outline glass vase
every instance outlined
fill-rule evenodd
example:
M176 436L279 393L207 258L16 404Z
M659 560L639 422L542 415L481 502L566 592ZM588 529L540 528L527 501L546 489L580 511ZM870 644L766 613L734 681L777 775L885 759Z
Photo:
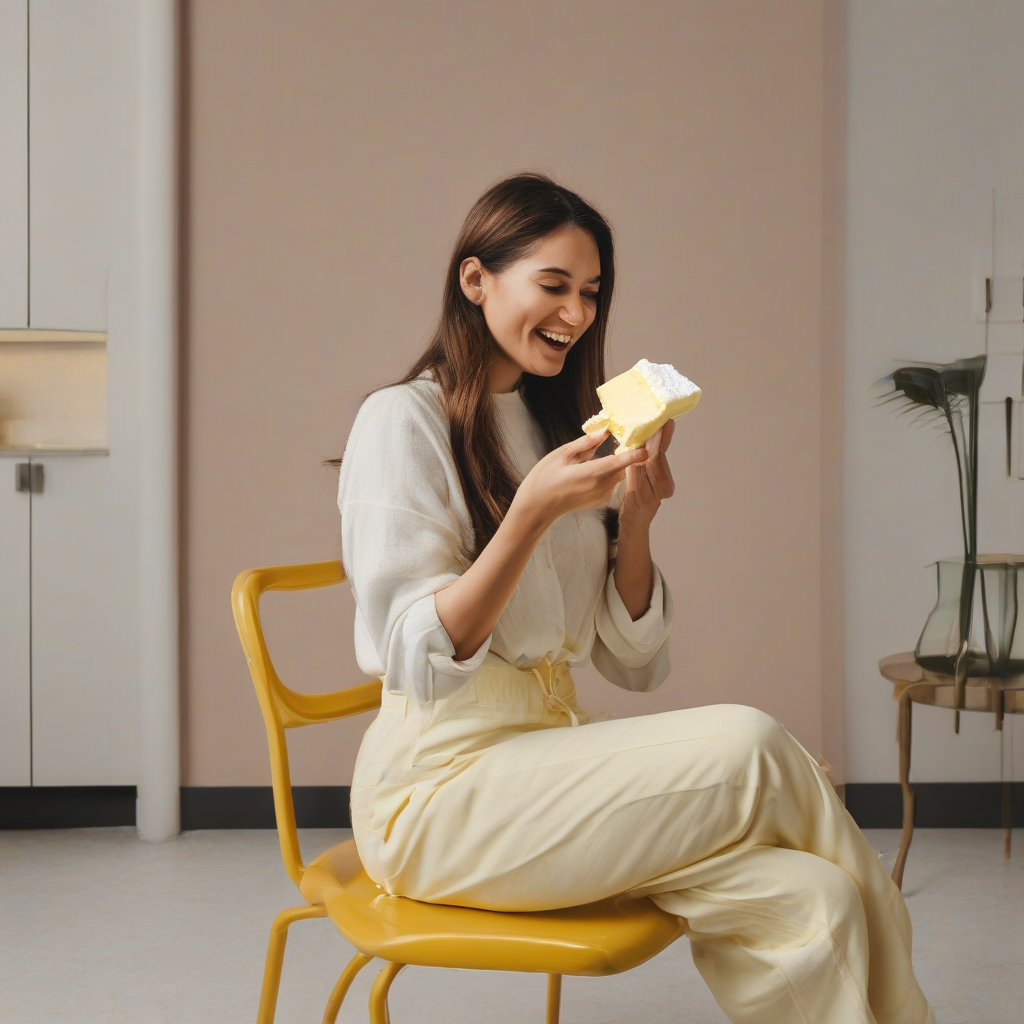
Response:
M926 621L915 651L915 658L923 668L949 676L1002 678L1024 674L1024 629L1017 628L1020 612L1024 604L1024 555L982 555L970 562L960 557L937 561L937 601Z

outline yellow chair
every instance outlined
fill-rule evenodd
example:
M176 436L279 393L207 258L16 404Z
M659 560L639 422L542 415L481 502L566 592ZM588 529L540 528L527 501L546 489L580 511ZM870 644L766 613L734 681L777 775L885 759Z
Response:
M378 679L328 694L302 694L283 685L270 658L260 622L259 599L268 590L301 590L339 584L345 578L339 561L248 570L237 577L232 590L233 614L262 710L268 736L276 818L284 865L306 903L280 912L272 925L256 1024L273 1024L288 928L296 920L329 917L346 940L358 951L341 975L328 1000L323 1022L333 1024L353 978L373 957L387 961L372 987L369 1003L370 1024L389 1024L387 996L392 981L404 965L547 973L547 1024L558 1024L562 975L608 976L635 967L661 951L685 931L685 923L644 899L613 898L580 907L537 913L503 913L424 903L382 893L363 870L353 841L341 842L304 867L296 829L285 729L330 721L378 708L382 684Z

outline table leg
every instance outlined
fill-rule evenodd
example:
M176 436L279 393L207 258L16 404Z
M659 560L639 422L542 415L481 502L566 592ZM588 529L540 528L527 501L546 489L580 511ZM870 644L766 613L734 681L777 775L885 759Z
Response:
M1011 782L1005 778L1006 765L1005 750L1006 731L1004 724L1006 697L1005 689L1000 688L996 695L997 705L997 720L996 727L1000 732L1000 764L1001 786L1001 824L1004 831L1004 858L1009 859L1011 855L1012 823L1012 793ZM1013 778L1013 749L1011 744L1010 769L1010 777Z
M1011 855L1012 817L1012 783L1004 779L1001 783L1001 809L1002 825L1004 832L1004 858L1009 859Z
M898 711L899 770L903 801L903 819L901 841L892 874L893 880L901 890L905 864L913 836L916 798L909 781L911 754L912 710L911 692L909 688L899 696Z

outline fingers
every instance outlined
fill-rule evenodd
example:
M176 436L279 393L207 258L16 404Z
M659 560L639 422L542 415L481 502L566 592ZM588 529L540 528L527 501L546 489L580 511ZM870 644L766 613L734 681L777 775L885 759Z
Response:
M659 452L655 457L649 459L645 468L652 481L656 483L667 477L672 475L666 458L663 452Z
M602 473L607 475L620 474L631 466L644 463L648 457L646 449L642 447L610 455L598 461L595 465L600 467Z
M574 461L586 461L592 458L597 449L610 435L606 428L599 431L585 434L581 437L563 446L562 450Z
M659 498L671 496L674 491L674 483L670 465L663 452L648 460L644 467L647 475L651 482L653 490Z
M626 471L627 493L643 501L657 498L656 490L650 477L648 464L636 464L628 467Z
M675 491L675 485L670 465L667 460L662 456L656 467L649 467L654 491L660 499L672 497Z
M661 429L661 436L659 448L660 452L664 453L668 449L675 431L676 424L674 420L668 420Z
M661 427L645 442L644 446L648 452L650 460L657 456L660 450L660 445L663 427Z
M672 497L675 492L675 485L671 470L666 460L663 460L659 473L656 479L652 480L652 486L659 500L663 500Z

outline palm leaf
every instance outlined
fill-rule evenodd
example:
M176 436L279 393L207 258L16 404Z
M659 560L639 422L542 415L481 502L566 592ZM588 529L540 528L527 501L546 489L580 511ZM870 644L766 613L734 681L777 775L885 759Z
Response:
M964 552L964 579L961 591L959 613L960 651L956 664L955 707L962 708L968 661L966 654L973 612L974 570L977 557L977 487L979 394L986 367L986 356L977 356L946 364L924 363L900 367L874 384L870 390L879 405L896 404L900 415L917 412L910 423L940 423L952 441L957 467Z

